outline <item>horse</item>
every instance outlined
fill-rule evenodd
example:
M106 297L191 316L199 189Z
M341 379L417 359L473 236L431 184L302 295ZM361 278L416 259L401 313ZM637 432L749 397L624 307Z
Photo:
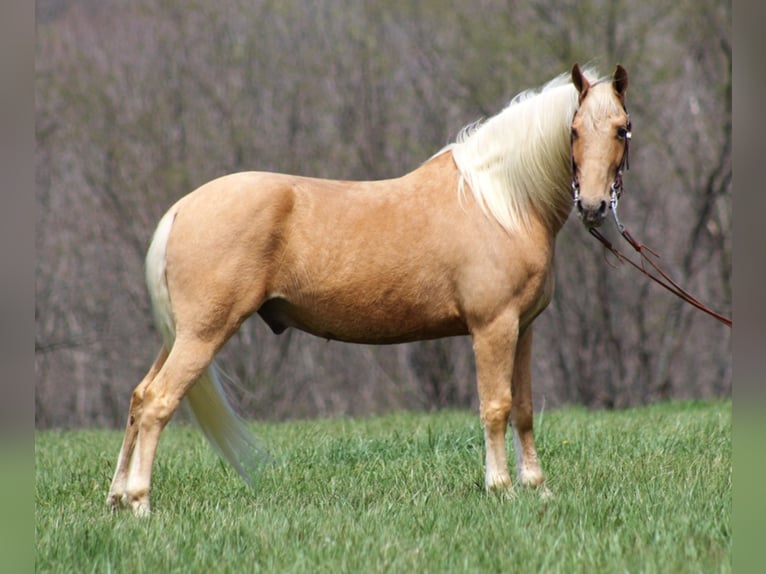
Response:
M612 76L598 77L594 69L575 64L570 73L561 74L541 87L519 93L499 114L463 129L456 139L414 170L398 178L374 181L338 181L267 172L238 172L212 180L177 201L159 221L146 256L146 277L155 323L164 343L149 371L132 393L126 429L106 503L114 510L125 508L140 516L149 514L152 465L161 433L184 396L208 441L247 481L253 477L262 455L243 420L235 413L224 395L221 375L213 358L247 318L257 313L276 335L291 327L323 338L353 343L388 344L464 335L471 335L485 446L485 487L504 492L513 488L506 453L506 431L510 421L513 433L518 483L523 487L546 487L534 442L531 379L532 323L552 299L555 236L574 209L588 229L599 226L614 203L627 153L629 118L625 103L628 74L619 64Z

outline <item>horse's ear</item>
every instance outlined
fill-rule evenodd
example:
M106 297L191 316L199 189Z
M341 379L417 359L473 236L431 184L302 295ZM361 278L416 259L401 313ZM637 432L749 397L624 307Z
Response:
M614 73L612 82L614 87L615 91L620 98L624 101L625 95L628 85L628 76L627 72L624 67L618 64Z
M578 63L575 63L572 69L572 81L577 90L578 90L580 103L584 99L591 84L590 83L583 73Z

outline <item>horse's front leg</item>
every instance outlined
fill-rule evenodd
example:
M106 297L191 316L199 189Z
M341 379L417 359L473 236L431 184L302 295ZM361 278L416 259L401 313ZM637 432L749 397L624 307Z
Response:
M543 483L544 477L539 462L535 447L533 433L533 412L531 382L531 367L532 327L528 326L520 336L516 348L511 387L513 401L511 411L511 416L517 465L517 474L520 485L536 487Z
M484 428L486 453L485 482L486 489L508 489L513 485L508 470L506 447L506 431L512 408L511 379L518 335L518 317L514 314L508 313L473 331L473 344L476 362L481 420Z

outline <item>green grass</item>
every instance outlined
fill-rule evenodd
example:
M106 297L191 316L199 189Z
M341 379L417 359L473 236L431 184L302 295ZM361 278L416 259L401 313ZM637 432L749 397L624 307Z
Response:
M360 420L342 419L253 425L278 462L264 470L253 490L246 486L232 470L219 461L194 428L172 424L163 435L153 476L152 517L144 520L106 511L105 499L122 434L114 431L39 432L36 436L36 570L43 572L398 572L731 572L731 401L696 403L673 403L619 412L591 412L578 408L561 409L536 418L537 447L554 497L545 501L535 492L517 488L511 497L483 492L483 438L476 413L399 414Z

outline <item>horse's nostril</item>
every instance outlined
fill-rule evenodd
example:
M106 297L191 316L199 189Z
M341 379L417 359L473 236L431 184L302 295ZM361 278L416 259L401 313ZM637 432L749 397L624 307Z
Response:
M594 200L590 203L579 198L574 201L579 218L589 227L599 226L606 216L606 211L609 205L607 201L603 200Z

